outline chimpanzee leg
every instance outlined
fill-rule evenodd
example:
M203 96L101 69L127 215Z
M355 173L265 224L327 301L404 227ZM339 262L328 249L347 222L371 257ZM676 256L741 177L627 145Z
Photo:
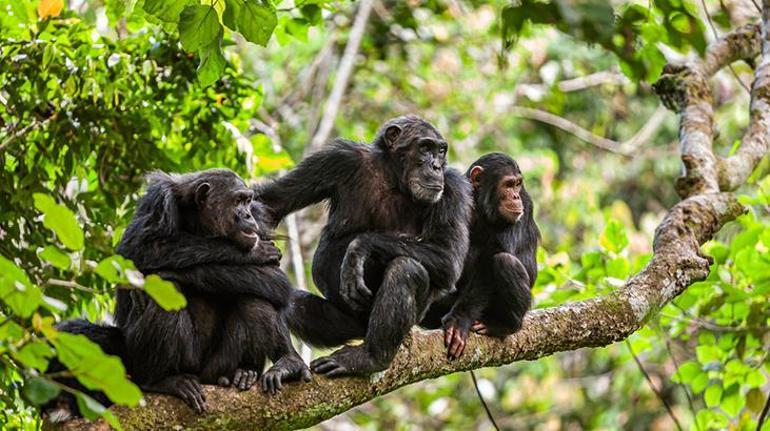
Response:
M488 335L501 337L509 335L521 329L524 314L530 309L532 298L528 273L519 259L510 253L503 252L493 255L493 269L491 274L494 298L484 312L482 321L487 330L481 332Z
M295 291L286 314L286 320L291 331L301 339L315 346L324 347L339 346L352 339L364 337L366 333L366 326L362 319L347 313L330 301L310 293L302 291Z
M346 375L367 375L388 367L404 337L419 320L427 306L429 295L429 280L427 271L420 263L413 259L405 257L394 258L386 269L382 284L376 294L364 343L357 346L347 346L326 357L317 359L310 365L314 371L331 377Z
M287 380L298 380L309 381L311 377L310 370L296 351L291 342L290 332L283 315L274 308L269 302L255 299L241 305L241 309L249 324L247 328L248 340L244 358L244 366L248 367L251 363L263 364L265 356L269 357L273 364L261 377L263 391L274 394L282 389L282 383Z
M142 298L143 292L136 292L134 300L145 301L141 304L134 303L142 313L134 313L136 319L126 323L123 327L126 343L126 350L131 357L130 361L133 365L132 378L144 391L169 394L180 398L196 411L201 412L205 410L205 398L198 379L193 373L199 369L201 349L189 309L173 312L165 311L159 305L149 298Z

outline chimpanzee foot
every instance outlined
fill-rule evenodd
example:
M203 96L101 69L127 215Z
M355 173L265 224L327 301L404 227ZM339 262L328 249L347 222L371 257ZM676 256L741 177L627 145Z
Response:
M153 392L171 395L180 398L189 406L198 413L203 413L206 409L206 402L204 394L198 378L190 374L183 374L168 377L153 384L146 385L142 385L141 389L147 392Z
M311 362L310 366L313 372L326 375L328 377L335 377L352 375L365 376L386 369L389 364L378 361L373 358L363 345L356 346L346 346L325 357L319 358Z
M307 382L311 380L311 374L309 368L299 356L293 355L287 355L278 360L262 377L261 383L263 391L274 395L282 389L283 381L290 380L299 380Z
M248 390L256 383L260 376L260 374L257 370L241 369L240 368L236 370L233 379L233 386L237 388L242 391Z
M478 321L471 326L471 330L477 334L502 338L517 332L521 327L520 321L516 322L511 326L488 324Z

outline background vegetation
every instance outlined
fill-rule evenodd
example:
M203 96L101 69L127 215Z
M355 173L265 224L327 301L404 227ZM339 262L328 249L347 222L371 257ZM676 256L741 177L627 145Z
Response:
M691 1L668 0L644 1L374 1L360 45L349 58L345 53L357 40L352 27L358 10L356 3L316 0L271 3L252 0L0 0L0 422L9 428L36 429L41 425L35 407L64 389L44 373L48 361L58 357L87 387L102 388L115 403L137 405L142 393L126 379L121 365L81 338L55 332L52 324L75 316L110 322L116 284L144 288L169 309L182 306L172 287L153 277L144 278L112 253L141 190L142 174L152 169L187 171L223 165L254 181L290 167L312 148L330 111L334 135L370 141L381 121L412 111L434 122L450 141L450 161L460 170L485 151L504 151L514 156L523 168L543 236L535 294L537 308L590 297L617 287L648 262L654 226L678 199L673 187L679 168L675 115L662 110L650 87L666 62L702 53L708 41L741 24L758 20L759 12L751 0ZM602 349L567 352L543 360L478 371L480 391L500 427L510 429L757 429L763 410L767 413L770 364L770 178L757 172L740 192L750 211L703 248L716 259L710 277L685 292L628 341ZM319 425L318 429L491 429L468 375L457 374L407 387ZM716 76L714 94L723 136L739 136L746 123L751 67L742 63ZM324 212L316 208L302 212L287 225L286 268L296 282L313 287L307 271ZM110 414L82 393L78 401L91 417ZM340 84L346 92L339 106L327 102ZM721 155L734 150L735 141L717 140ZM344 80L345 58L354 59L352 74Z

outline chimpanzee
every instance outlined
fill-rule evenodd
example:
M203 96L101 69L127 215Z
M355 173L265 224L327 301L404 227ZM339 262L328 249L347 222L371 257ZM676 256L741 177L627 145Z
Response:
M523 177L518 165L513 159L503 153L492 153L483 156L471 165L466 175L472 183L475 207L470 230L470 248L460 280L457 285L457 293L441 299L432 306L421 325L427 327L443 326L446 345L450 359L462 355L470 329L481 334L503 337L519 330L524 316L531 304L531 290L537 276L536 249L540 234L533 218L533 203L523 184Z
M118 289L115 323L123 330L133 380L146 391L166 393L178 396L200 413L206 406L200 383L228 385L232 383L242 390L248 389L261 376L263 390L274 393L281 388L283 378L310 379L309 370L291 345L288 328L280 312L286 305L293 289L277 264L281 254L270 241L260 241L260 235L270 238L262 219L254 220L264 210L252 198L253 193L237 175L229 170L215 169L186 175L151 174L146 192L138 203L136 212L117 249L118 253L134 261L137 268L146 274L155 273L176 284L187 299L187 308L176 312L165 311L141 290ZM266 355L275 363L262 375Z
M458 172L446 167L447 142L433 125L415 115L407 115L389 121L382 126L371 145L338 139L303 161L283 178L257 188L257 198L266 204L274 224L293 211L329 199L329 219L323 230L312 264L312 277L325 298L296 290L287 314L289 327L301 338L315 345L326 346L340 345L353 338L364 338L363 345L343 347L332 354L311 362L311 370L329 376L364 375L387 368L406 334L421 318L433 300L451 289L459 277L468 247L468 228L471 211L471 184Z

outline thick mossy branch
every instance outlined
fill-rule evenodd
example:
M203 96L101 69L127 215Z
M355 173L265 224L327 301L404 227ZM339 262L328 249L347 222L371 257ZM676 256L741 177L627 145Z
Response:
M755 78L751 90L750 117L750 124L741 141L741 145L734 155L720 161L719 165L720 185L721 189L727 191L735 190L744 183L757 165L770 149L770 35L767 30L770 25L770 13L766 7L763 11L763 31L761 37L762 58L759 65L755 70Z

